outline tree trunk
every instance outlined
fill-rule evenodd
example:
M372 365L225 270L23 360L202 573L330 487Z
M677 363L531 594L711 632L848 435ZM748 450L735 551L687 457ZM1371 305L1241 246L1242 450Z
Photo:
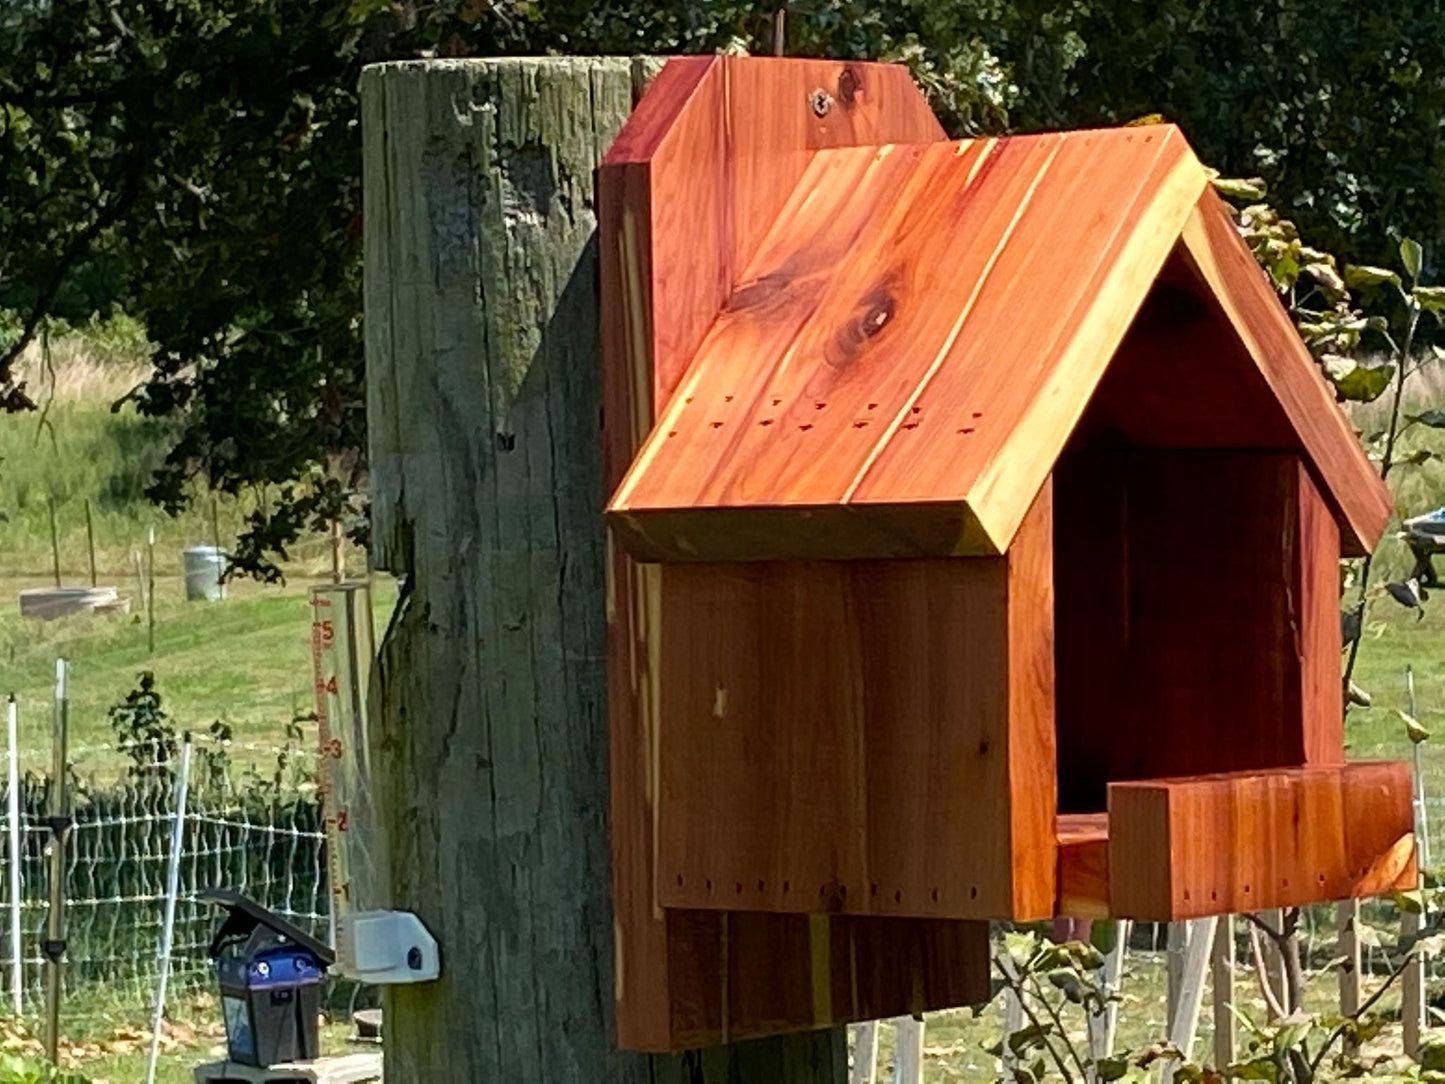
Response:
M366 339L374 564L405 579L401 599L382 643L375 681L377 787L386 839L387 905L417 912L440 943L443 973L437 982L387 989L386 1075L399 1081L637 1081L697 1084L842 1084L847 1070L841 1028L668 1058L619 1053L614 1044L612 926L607 828L607 744L594 167L629 112L650 65L624 59L403 62L368 68L362 77L366 251Z

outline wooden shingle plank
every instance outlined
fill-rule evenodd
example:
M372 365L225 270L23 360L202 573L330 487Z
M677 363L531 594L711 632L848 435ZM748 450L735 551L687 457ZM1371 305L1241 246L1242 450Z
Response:
M792 199L715 321L681 385L611 501L612 510L626 512L639 505L688 507L697 501L700 490L717 470L733 462L773 368L784 358L799 330L822 304L841 263L868 258L884 236L888 207L916 170L923 147L890 147L839 150L820 154L796 188Z
M1288 416L1342 528L1342 542L1346 557L1368 553L1379 539L1393 506L1388 492L1362 450L1352 428L1318 370L1273 289L1235 229L1232 217L1217 195L1205 191L1181 233L1188 256L1224 306L1233 325Z
M1136 203L1149 201L1184 145L1171 128L1158 132L1107 130L1066 133L1054 160L947 348L931 364L846 493L859 504L876 500L963 501L1025 413L1059 353L1072 336L1135 225ZM1053 462L1050 456L1041 474L1010 496L1019 506L1012 524L1016 526ZM1069 385L1065 400L1087 401L1087 380ZM996 550L1008 543L990 534ZM1094 359L1102 370L1110 354Z
M1090 290L1079 293L1069 320L1061 322L1059 336L1034 364L1021 366L1036 383L1020 414L1001 405L1009 401L1000 389L994 413L1004 413L999 442L980 441L982 466L967 494L969 505L997 545L1006 547L1022 515L1020 494L1029 494L1052 466L1171 249L1187 205L1205 183L1204 172L1177 132L1160 135L1164 147L1155 163L1157 172L1130 209L1130 222L1111 236L1109 252L1099 263ZM1029 300L1035 306L1049 303L1037 295Z
M761 398L751 407L735 457L720 463L692 503L699 505L787 505L824 506L846 503L849 487L880 438L951 337L1028 206L1062 140L1057 136L1034 140L930 147L910 184L892 197L875 247L855 254L837 268L825 297L771 373Z

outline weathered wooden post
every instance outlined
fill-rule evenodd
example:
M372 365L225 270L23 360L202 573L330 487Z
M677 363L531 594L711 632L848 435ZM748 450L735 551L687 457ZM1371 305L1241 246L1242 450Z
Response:
M374 685L379 799L388 840L390 905L417 912L439 941L443 974L437 982L391 988L387 992L387 1076L403 1081L843 1082L847 1070L841 1030L820 1031L671 1058L617 1053L613 1033L613 935L607 835L607 746L598 338L593 170L631 108L647 65L621 59L408 61L369 68L362 77L366 252L366 334L374 564L405 579L402 597L382 643Z

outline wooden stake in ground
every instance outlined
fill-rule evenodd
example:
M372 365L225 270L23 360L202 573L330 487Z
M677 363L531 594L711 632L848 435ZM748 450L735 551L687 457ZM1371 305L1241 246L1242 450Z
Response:
M341 583L345 575L345 569L343 552L344 538L340 520L332 520L330 527L330 545L332 570L331 574L333 583Z
M91 587L96 587L98 582L97 575L91 501L87 498L84 503L85 511L88 561Z
M210 505L210 522L213 547L217 554L221 553L218 506L219 502L217 495L212 494ZM226 596L226 582L223 567L218 586L220 598L224 600Z
M1177 987L1171 999L1168 1040L1180 1050L1185 1059L1190 1059L1199 1021L1204 986L1210 963L1217 927L1217 918L1211 917L1170 924L1185 927L1178 940L1184 945ZM1174 1062L1162 1059L1155 1071L1155 1080L1160 1084L1173 1080Z
M132 559L136 580L138 597L137 604L145 608L147 596L142 560L138 547L132 546Z
M376 786L387 837L390 906L416 912L440 942L442 978L385 990L387 1078L404 1081L653 1084L843 1084L848 1068L842 1029L820 1030L673 1057L618 1053L613 1029L614 953L609 871L604 585L594 170L640 87L627 59L404 61L370 68L362 75L368 413L375 567L406 577L373 674Z
M850 1028L854 1038L852 1064L849 1077L849 1084L876 1084L877 1056L878 1021L865 1021Z
M58 533L55 506L53 497L47 496L47 505L50 536L52 551L53 585L58 589L62 586Z
M1337 954L1341 961L1338 972L1339 988L1339 1006L1341 1016L1353 1016L1358 1012L1361 1001L1361 948L1357 933L1360 911L1359 900L1343 900L1336 904ZM1347 1050L1356 1049L1355 1045L1347 1038L1345 1044Z
M147 544L147 581L145 595L147 614L147 633L148 655L154 655L155 645L155 615L154 611L155 593L155 531L153 526L148 529Z
M923 1020L912 1016L902 1016L895 1019L895 1065L892 1084L923 1084L923 1059L925 1028Z

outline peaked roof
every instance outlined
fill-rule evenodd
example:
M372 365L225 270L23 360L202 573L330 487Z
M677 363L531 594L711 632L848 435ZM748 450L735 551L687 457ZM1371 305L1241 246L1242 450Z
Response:
M609 505L609 520L625 546L639 558L661 560L1002 554L1067 441L1170 253L1183 252L1264 378L1339 522L1346 551L1373 547L1390 512L1388 494L1179 130L1162 125L1003 138L817 149L726 294Z

